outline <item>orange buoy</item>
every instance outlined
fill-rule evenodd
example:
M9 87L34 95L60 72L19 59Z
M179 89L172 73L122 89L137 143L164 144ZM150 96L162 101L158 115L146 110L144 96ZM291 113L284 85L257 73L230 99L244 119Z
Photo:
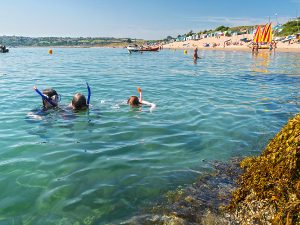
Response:
M49 49L48 52L50 54L54 53L53 52L52 49Z

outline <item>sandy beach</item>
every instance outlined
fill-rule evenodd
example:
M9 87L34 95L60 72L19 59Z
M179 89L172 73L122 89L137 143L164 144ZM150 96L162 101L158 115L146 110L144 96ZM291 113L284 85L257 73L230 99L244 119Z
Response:
M222 36L218 38L214 37L210 37L199 40L190 40L182 42L175 42L164 45L163 44L163 48L168 49L193 49L197 47L199 49L212 50L235 51L251 51L251 47L250 49L249 45L250 42L246 43L239 40L245 38L252 40L253 36L254 35L247 34L243 34L245 35L239 35L230 37ZM283 52L300 52L300 44L296 43L290 43L292 44L285 43L278 41L276 51ZM223 44L227 42L232 43L229 45ZM204 47L205 44L209 44L209 47ZM265 49L261 50L259 51L268 51L268 49L264 50Z

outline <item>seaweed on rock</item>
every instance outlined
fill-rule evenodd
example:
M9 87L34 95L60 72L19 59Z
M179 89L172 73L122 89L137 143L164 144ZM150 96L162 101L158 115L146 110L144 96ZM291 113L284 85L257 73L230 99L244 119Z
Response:
M214 170L203 174L194 184L186 187L178 187L176 190L167 192L163 201L158 203L150 208L144 210L144 212L139 215L121 223L121 224L140 225L142 224L147 225L171 225L185 225L208 224L212 225L221 224L236 224L224 217L223 212L218 208L222 205L230 202L230 195L236 186L236 180L242 171L239 167L240 159L235 158L228 162L221 162L219 161L211 162L211 165Z
M213 162L214 172L204 174L192 185L185 188L179 188L166 194L166 201L162 203L158 203L152 210L148 210L143 214L120 224L145 224L150 225L154 224L191 225L201 224L205 225L220 224L239 224L248 225L257 224L300 225L300 114L289 120L282 129L269 143L260 156L252 157L247 157L241 161L237 158L225 163L219 162ZM238 178L238 184L235 183Z
M265 221L274 224L300 224L300 114L289 120L282 129L269 143L260 156L254 157L247 157L240 164L244 171L239 180L239 187L233 193L232 200L228 209L235 210L236 214L243 214L242 211L245 212L243 216L249 219L250 215L243 209L251 207L255 211L263 211L266 213L260 213L261 216L256 216L256 221ZM255 206L261 205L256 209ZM268 218L265 217L268 213Z

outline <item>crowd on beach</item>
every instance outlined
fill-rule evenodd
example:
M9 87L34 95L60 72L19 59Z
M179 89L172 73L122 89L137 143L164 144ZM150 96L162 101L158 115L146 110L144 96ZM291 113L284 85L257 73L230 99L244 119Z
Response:
M228 37L224 36L218 37L209 37L197 40L190 40L167 43L162 46L166 49L195 49L196 47L199 49L227 50L235 50L250 51L256 45L253 41L253 35L249 34L241 34L243 35L238 35L234 37ZM280 51L291 51L291 52L295 51L300 52L300 40L298 36L298 38L286 39L280 39L274 38L273 43L269 43L267 49L270 49L272 44L272 50L276 49Z

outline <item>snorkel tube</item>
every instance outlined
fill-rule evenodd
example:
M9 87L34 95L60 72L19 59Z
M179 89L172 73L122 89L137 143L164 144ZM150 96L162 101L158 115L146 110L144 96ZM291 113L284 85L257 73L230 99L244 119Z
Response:
M54 107L58 106L57 105L57 104L53 102L50 98L39 91L35 85L34 87L33 87L36 92L41 96L43 100L45 100Z
M88 96L86 104L89 109L90 100L91 94L91 90L87 82L86 83L88 91Z

